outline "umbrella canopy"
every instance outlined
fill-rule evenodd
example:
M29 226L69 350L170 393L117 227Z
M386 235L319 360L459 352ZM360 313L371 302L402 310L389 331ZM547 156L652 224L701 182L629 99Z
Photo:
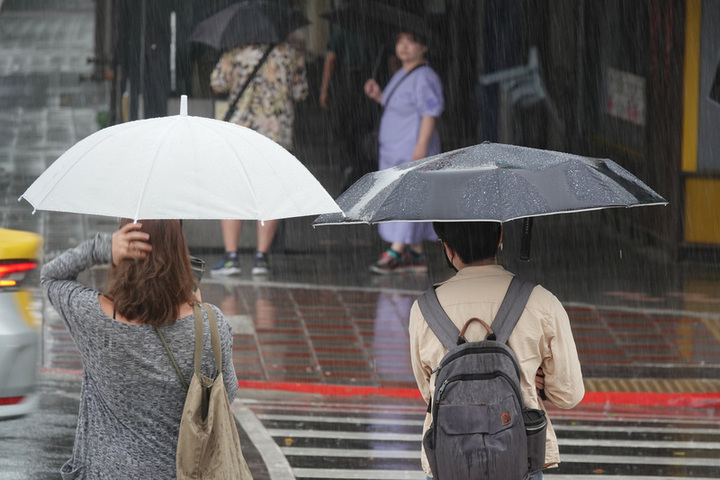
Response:
M423 35L428 38L428 43L432 45L431 33L425 20L421 17L406 11L378 1L366 0L357 0L352 2L348 2L337 8L321 13L320 16L348 30L367 38L371 38L383 43L389 42L394 43L395 37L399 31L407 31L411 33Z
M134 121L109 127L86 137L68 150L49 167L22 195L36 209L139 219L228 219L265 220L305 216L340 211L333 199L303 164L281 146L253 130L227 122L187 115L187 98L182 96L180 115Z
M444 153L422 160L365 175L341 195L336 201L345 214L330 214L318 216L313 225L352 223L377 223L397 221L489 221L506 222L514 219L627 206L667 205L667 201L630 173L610 160L589 158L560 152L486 142L478 145Z
M262 0L246 0L226 8L197 24L190 38L191 41L208 45L220 51L242 45L257 44L276 44L285 40L291 32L310 23L308 19L298 10L282 8L277 1L273 2Z

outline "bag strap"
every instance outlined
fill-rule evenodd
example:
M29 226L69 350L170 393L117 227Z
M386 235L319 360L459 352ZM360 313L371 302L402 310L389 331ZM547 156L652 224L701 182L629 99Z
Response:
M195 343L194 362L195 374L200 376L200 369L202 361L203 343L203 319L201 307L198 303L194 303L195 327ZM218 328L215 315L213 309L207 304L203 304L204 309L207 313L210 326L211 340L215 361L218 372L222 372L222 354Z
M533 284L514 276L494 320L492 325L496 341L506 344L510 335L523 311L531 293L534 288ZM465 339L460 336L460 331L444 310L438 301L434 286L428 289L417 301L422 314L435 335L448 350L459 344L464 343Z
M270 44L260 60L255 66L253 70L249 75L242 87L234 97L232 101L228 103L228 108L224 117L224 121L228 122L237 109L237 103L251 82L259 71L271 52L275 46L274 44Z
M158 327L154 326L155 329L162 342L165 349L175 370L185 390L187 391L189 387L184 377L181 372L173 355L168 346L162 333Z
M417 65L410 70L406 75L402 77L389 93L385 96L384 100L384 104L383 109L388 105L390 100L402 82L410 76L413 72L419 68L427 65L426 63L422 63Z
M430 286L418 300L418 305L423 316L433 332L443 345L443 346L449 350L457 345L459 330L452 321L439 303L434 286Z
M514 276L512 280L501 305L492 324L497 341L506 344L511 333L518 321L524 310L528 300L535 286L531 283Z
M201 308L196 302L194 305L195 327L195 349L194 353L195 373L199 375L202 358L203 342L203 318ZM216 364L218 371L222 371L222 355L221 346L215 313L212 308L208 304L204 304L209 319L211 336L211 341ZM158 327L154 326L155 329L185 390L187 391L189 387L187 382L182 374L178 365L162 333Z

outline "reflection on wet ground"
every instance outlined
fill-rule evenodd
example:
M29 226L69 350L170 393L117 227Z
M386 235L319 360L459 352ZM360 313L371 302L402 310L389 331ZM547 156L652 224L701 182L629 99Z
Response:
M228 314L236 333L236 360L245 380L277 382L305 382L331 384L366 385L385 388L414 388L415 384L410 367L407 322L410 308L418 293L367 288L283 286L240 281L233 286L209 280L204 287L204 299L217 304ZM692 386L692 391L716 391L720 382L715 381L720 360L720 318L689 313L654 311L647 312L626 308L572 304L567 307L585 374L589 378L615 378L619 383L615 388L628 389L641 388L628 383L629 379L663 377L666 382L669 367L673 377L705 379ZM675 391L677 385L654 386L664 391Z
M252 279L249 275L219 279L207 274L202 283L203 299L219 306L229 320L235 334L234 359L239 378L246 386L259 387L257 381L275 387L290 383L320 386L347 386L383 389L389 394L412 395L416 389L410 365L407 324L411 304L432 281L433 275L444 274L444 266L432 265L428 275L377 277L360 270L367 265L355 265L347 275L348 268L315 268L323 273L311 278L299 271L307 266L312 256L300 254L275 254L273 258L273 277ZM642 392L720 392L720 314L713 311L718 301L702 288L711 288L714 278L705 283L695 277L692 292L666 291L663 297L649 299L643 292L598 292L605 300L596 304L577 301L563 301L570 317L589 391ZM81 366L69 336L53 311L45 310L45 367L80 370ZM99 286L102 281L103 269L93 269L86 280ZM205 262L212 264L212 254Z

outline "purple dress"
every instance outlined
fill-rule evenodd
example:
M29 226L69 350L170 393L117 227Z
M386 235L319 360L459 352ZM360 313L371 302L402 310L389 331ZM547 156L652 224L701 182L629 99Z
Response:
M434 70L425 64L413 70L405 80L398 84L408 73L401 69L396 72L384 89L383 102L384 108L379 129L379 169L387 169L411 161L418 136L422 117L426 116L439 117L444 108L441 80ZM430 222L392 222L379 224L378 229L383 240L392 243L416 244L426 240L437 240ZM440 154L440 141L437 129L435 128L428 146L427 156ZM389 103L385 102L389 95Z

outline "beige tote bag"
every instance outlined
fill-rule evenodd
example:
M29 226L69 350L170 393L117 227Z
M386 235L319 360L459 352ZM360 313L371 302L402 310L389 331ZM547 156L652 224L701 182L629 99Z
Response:
M179 431L176 459L178 480L213 479L242 480L252 480L252 476L242 453L234 416L231 410L223 380L221 343L214 311L209 305L205 306L209 319L212 345L218 374L215 380L200 374L203 345L203 318L200 307L196 302L194 307L195 321L195 334L194 373L188 389ZM174 359L168 348L169 353L174 364ZM183 377L176 366L179 376Z

